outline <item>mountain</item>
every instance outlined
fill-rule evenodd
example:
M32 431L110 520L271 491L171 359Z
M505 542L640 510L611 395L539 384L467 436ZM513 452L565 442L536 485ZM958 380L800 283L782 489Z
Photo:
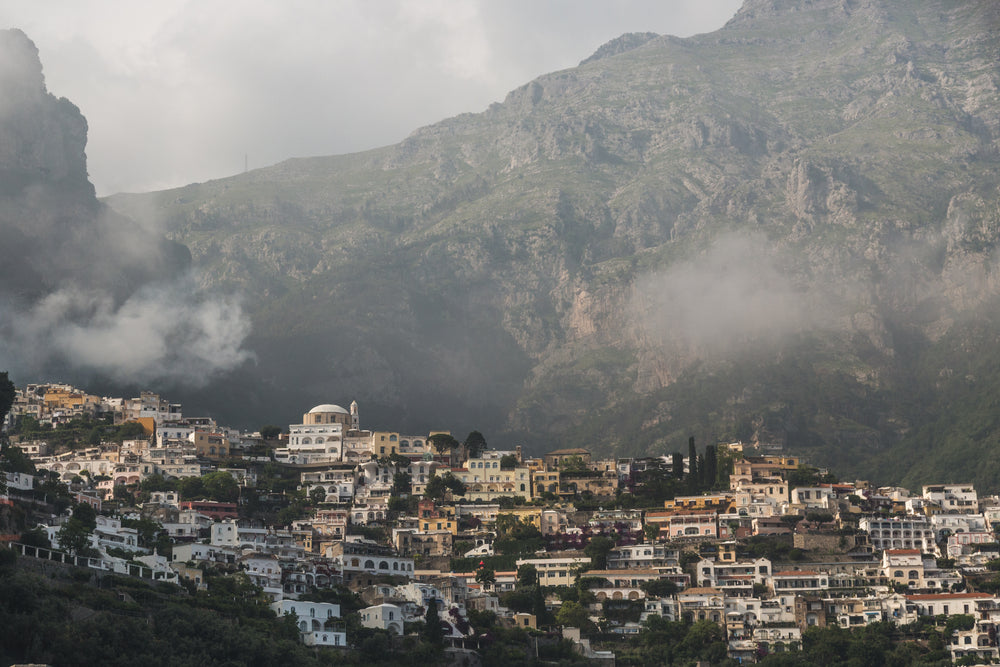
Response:
M87 122L74 104L47 91L36 46L20 30L0 30L0 365L22 384L44 379L67 380L113 386L158 377L208 377L217 370L242 363L246 354L240 350L243 321L237 304L199 292L191 282L191 254L184 245L145 228L98 201L87 174L86 159Z
M190 257L182 245L154 237L97 201L87 175L85 151L87 123L77 107L64 98L57 99L47 92L36 47L23 32L16 30L0 31L0 146L0 290L5 298L34 299L68 285L83 283L107 289L120 298L131 292L135 284L170 275L190 263Z
M997 249L1000 127L1000 5L991 1L899 0L749 0L723 29L689 38L632 33L607 44L577 67L539 77L481 113L460 115L416 131L398 145L351 155L293 160L233 177L157 193L113 196L108 204L188 247L205 287L242 292L254 327L247 343L256 359L195 396L232 419L292 420L311 404L357 398L368 426L416 431L432 428L481 429L492 442L524 442L537 450L564 444L587 446L605 454L658 454L681 450L690 434L703 443L737 438L777 443L848 473L913 483L931 477L1000 483L993 456L1000 427L993 404L999 398ZM978 424L946 447L941 440L956 417Z

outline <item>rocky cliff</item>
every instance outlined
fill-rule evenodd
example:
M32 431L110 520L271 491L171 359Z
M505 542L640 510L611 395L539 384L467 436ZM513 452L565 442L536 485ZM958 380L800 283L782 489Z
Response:
M185 246L140 226L98 201L86 172L87 123L76 106L47 92L36 47L20 30L4 30L0 32L0 369L9 370L19 383L48 380L94 382L110 378L116 386L179 375L189 379L210 376L216 369L241 363L245 356L239 349L243 326L238 306L201 294L186 281L192 258Z
M152 210L168 236L189 245L206 283L252 294L258 380L242 405L265 399L292 416L317 401L357 397L379 426L474 428L540 447L570 442L610 453L662 453L680 449L690 433L705 441L736 438L781 441L822 461L854 456L866 471L873 453L893 451L935 419L948 389L933 379L955 364L976 365L994 348L1000 132L1000 7L988 1L749 0L723 30L686 39L645 34L623 36L573 68L539 77L480 114L465 114L419 130L396 146L348 156L292 160L236 177L155 194L111 198L116 209L138 215Z

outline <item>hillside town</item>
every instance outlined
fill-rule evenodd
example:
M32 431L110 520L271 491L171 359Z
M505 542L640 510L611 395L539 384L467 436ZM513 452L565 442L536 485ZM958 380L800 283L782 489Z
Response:
M352 627L399 637L429 632L456 654L474 654L487 644L488 628L505 627L571 642L579 657L615 665L615 636L624 640L662 622L712 623L732 660L751 663L777 653L798 651L811 628L857 629L876 624L940 628L942 655L958 663L1000 662L996 631L1000 621L1000 497L981 495L970 484L928 484L917 490L843 481L774 445L738 443L709 444L699 451L692 438L686 454L632 458L599 458L588 448L559 449L531 457L520 448L493 450L478 431L460 440L447 431L412 434L364 428L359 405L320 404L305 411L299 423L247 433L184 412L184 407L149 391L128 399L93 396L68 385L40 384L18 388L6 421L4 505L29 507L38 524L1 538L22 559L35 559L205 590L219 574L244 577L264 596L277 616L291 616L306 646L351 652L357 644ZM334 603L324 591L348 591L357 604Z

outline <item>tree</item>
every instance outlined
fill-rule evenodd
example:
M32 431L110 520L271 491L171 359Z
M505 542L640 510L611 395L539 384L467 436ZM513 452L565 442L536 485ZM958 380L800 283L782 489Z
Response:
M712 487L717 483L718 467L718 463L716 447L713 445L707 445L704 458L704 468L703 481L706 486Z
M597 536L592 538L584 548L584 553L591 558L592 569L603 570L607 568L607 557L609 552L615 545L613 540L604 536Z
M466 491L465 484L458 478L454 476L450 471L442 475L432 474L425 487L425 497L431 499L440 499L444 498L446 493L450 492L454 495L459 496L464 496Z
M588 470L588 467L583 458L577 455L572 455L563 459L560 464L560 470L567 472L582 472Z
M670 580L661 578L647 581L641 583L640 588L649 595L660 597L668 597L674 594L678 591L677 585Z
M561 604L556 616L556 623L563 626L574 627L580 628L581 630L590 629L593 625L589 618L589 612L579 602L567 601Z
M512 454L508 454L501 457L500 462L500 466L501 470L513 470L518 466L519 462L516 456Z
M321 503L325 502L327 494L325 488L321 486L314 486L309 493L309 498L313 505L318 505Z
M647 542L651 543L655 542L659 535L661 529L659 524L653 523L648 523L644 525L643 530Z
M690 436L688 443L688 464L689 470L688 479L698 480L697 461L697 454L694 436Z
M203 486L202 477L185 477L180 479L177 484L177 488L181 499L186 500L200 499L206 494Z
M261 437L265 440L273 440L279 438L281 431L281 427L274 425L265 425L260 428Z
M450 472L448 472L443 477L446 487L453 495L464 496L466 491L466 486L461 480Z
M96 529L97 521L96 523L97 511L92 505L85 503L79 503L74 508L73 513L71 518L77 520L89 530L92 531Z
M96 524L96 510L91 506L85 503L80 503L74 509L72 516L65 522L56 535L56 539L60 549L76 555L82 555L88 552L90 548L90 539Z
M438 500L444 498L447 489L443 477L435 474L433 470L425 486L425 498L433 500Z
M140 481L138 486L141 491L148 492L157 492L177 490L178 485L177 480L167 480L160 474L152 474Z
M36 468L34 463L28 455L18 447L5 443L0 446L0 470L10 472L17 472L29 474L36 474ZM0 482L2 482L4 476L0 474Z
M437 599L428 600L428 606L425 615L425 623L422 634L424 639L433 645L437 646L443 643L444 634L439 615L437 604Z
M441 454L457 449L461 443L448 433L437 433L428 437L428 440L436 451Z
M537 584L538 580L537 568L533 565L529 563L523 563L517 570L517 586L531 586Z
M206 474L202 478L202 485L205 493L213 500L221 502L236 502L239 497L239 486L235 479L229 473L223 472L214 472Z
M682 479L684 475L683 453L679 452L676 452L672 454L671 464L673 476L678 479Z
M410 459L400 453L393 451L387 457L389 463L393 465L398 469L407 469L411 464Z
M478 583L491 586L496 583L496 575L494 570L481 562L480 567L476 570L475 579Z
M412 477L410 473L406 472L395 472L393 479L393 485L391 491L392 495L410 494L412 489Z
M487 447L487 443L481 432L474 430L468 434L464 442L469 458L477 458Z
M2 424L14 401L16 394L16 390L15 386L8 376L8 371L0 372L0 424Z

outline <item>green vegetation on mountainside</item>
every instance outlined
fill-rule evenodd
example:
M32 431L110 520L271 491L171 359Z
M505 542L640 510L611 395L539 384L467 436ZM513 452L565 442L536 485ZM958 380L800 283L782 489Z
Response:
M319 400L360 400L366 425L410 431L481 428L497 438L537 449L560 443L625 454L670 452L692 432L703 442L737 437L782 442L821 463L848 460L856 473L889 481L925 479L926 474L976 472L983 481L1000 478L1000 464L931 466L938 443L987 454L999 429L976 418L996 391L984 362L997 348L995 320L960 346L950 329L968 313L998 309L992 255L1000 240L1000 212L994 203L1000 182L1000 75L997 70L1000 11L994 2L770 2L750 0L725 29L691 38L621 39L578 67L546 75L519 88L481 114L466 114L420 129L398 145L350 156L298 159L231 178L150 195L117 196L109 201L125 213L155 210L162 230L189 247L206 283L243 293L254 322L255 364L204 390L177 393L235 422L271 409L270 421L289 421ZM944 366L980 368L975 387L937 379ZM925 451L927 463L869 464L911 447ZM950 415L970 417L982 427L963 433Z

